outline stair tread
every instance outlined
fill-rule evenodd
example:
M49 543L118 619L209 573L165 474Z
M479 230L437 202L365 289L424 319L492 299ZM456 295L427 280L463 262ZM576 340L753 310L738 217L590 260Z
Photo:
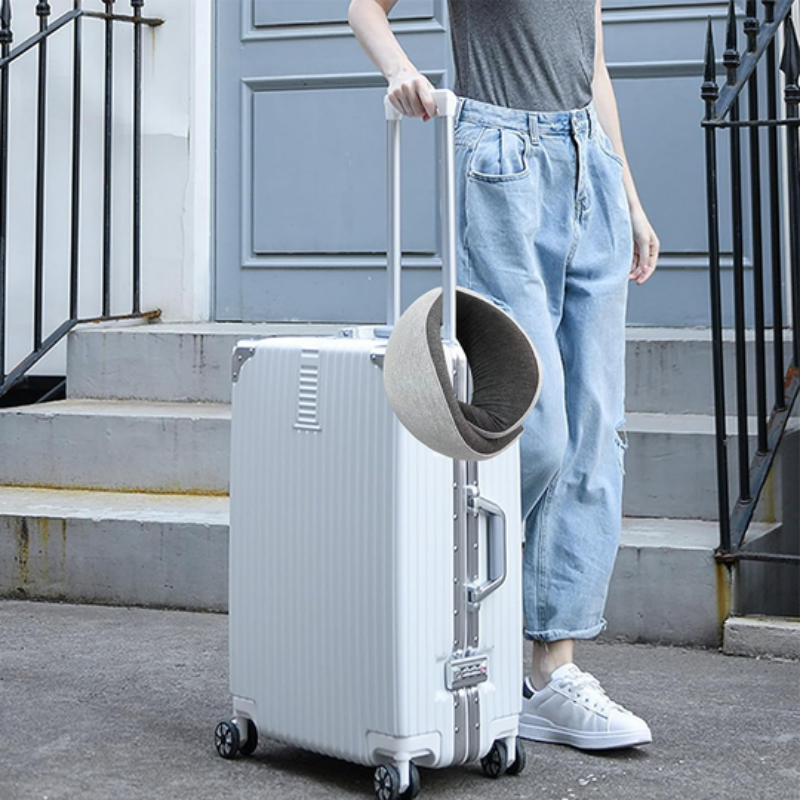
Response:
M209 524L227 525L229 521L229 497L224 495L164 494L0 486L0 516L132 520L162 522L203 522ZM712 549L718 545L719 530L717 522L693 519L625 517L622 522L622 547L652 547L665 546L693 549ZM780 526L780 523L755 523L751 523L751 535L764 533Z
M333 335L343 328L352 326L342 323L269 322L253 323L231 322L159 322L128 325L110 324L105 326L94 324L78 327L74 333L79 334L156 335L160 334L175 335L189 335L260 336L301 334L306 335Z
M120 492L0 486L0 516L34 517L62 519L71 518L101 520L132 520L144 522L191 523L227 525L229 518L229 498L225 496Z
M60 415L93 416L201 418L206 419L230 419L230 404L222 403L187 401L172 402L139 400L117 400L80 398L57 401L44 404L0 409L0 416L13 414L48 417Z
M254 334L258 336L303 334L308 335L330 335L345 327L351 327L357 323L259 322L250 323L236 322L190 322L148 322L121 324L112 322L107 324L89 324L77 327L73 334L103 335L112 334L127 335L162 334L246 336ZM711 342L711 329L707 327L674 327L629 325L626 329L627 341L678 342ZM735 341L735 334L733 329L723 329L723 341ZM754 329L748 329L745 335L746 341L753 341L755 337ZM765 339L771 342L773 331L769 327L765 332ZM784 338L788 337L791 332L785 331Z
M681 434L715 434L715 416L711 414L698 414L643 412L627 412L626 417L626 429L630 432L644 433L649 432L657 432ZM735 435L738 428L738 420L737 416L727 415L726 420L726 428L729 435ZM748 427L753 435L757 426L757 416L748 416ZM790 418L787 423L788 427L793 430L799 426L796 418Z
M695 519L625 517L623 521L621 543L623 547L664 547L687 549L715 549L719 543L719 526L717 522ZM751 536L757 532L761 534L780 527L780 523L752 522L750 528Z

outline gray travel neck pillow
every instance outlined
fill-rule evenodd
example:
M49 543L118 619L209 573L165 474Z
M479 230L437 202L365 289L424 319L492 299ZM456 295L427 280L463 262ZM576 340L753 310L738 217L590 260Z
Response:
M539 360L533 343L515 321L494 303L467 289L458 288L456 294L456 321L457 337L466 357L472 377L473 392L470 402L461 402L456 397L441 337L442 289L435 289L418 298L398 320L389 339L384 360L384 384L390 405L404 426L418 439L430 448L451 458L469 461L487 460L503 452L523 433L522 423L538 398L541 378Z

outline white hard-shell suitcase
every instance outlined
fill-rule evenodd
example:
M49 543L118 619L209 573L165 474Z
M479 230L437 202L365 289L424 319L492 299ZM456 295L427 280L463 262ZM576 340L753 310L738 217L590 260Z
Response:
M218 724L214 741L221 756L252 753L259 735L376 768L375 787L378 798L414 797L419 790L418 766L439 768L480 758L490 776L522 771L524 752L516 740L522 685L521 547L518 444L480 465L451 460L422 445L398 422L386 399L381 371L386 329L344 328L337 337L277 338L239 342L234 354L233 381L230 564L230 680L234 719ZM464 397L468 372L461 349L453 342L455 265L452 137L456 98L450 91L437 92L443 196L444 332L446 353ZM390 326L399 313L399 121L387 106L390 158Z

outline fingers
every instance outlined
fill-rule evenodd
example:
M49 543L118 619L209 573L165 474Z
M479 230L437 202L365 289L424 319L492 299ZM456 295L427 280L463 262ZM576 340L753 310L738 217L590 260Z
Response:
M634 248L634 255L629 276L630 280L635 280L638 285L641 285L649 279L655 271L657 264L660 248L660 244L655 234L651 228L650 234L635 241Z
M631 217L634 243L633 259L629 276L629 280L635 280L637 284L641 285L650 278L656 268L660 251L660 242L655 232L641 208L633 210Z
M433 87L425 77L417 72L400 75L390 83L388 94L391 102L403 115L411 117L422 117L425 121L436 115L436 107L432 95Z

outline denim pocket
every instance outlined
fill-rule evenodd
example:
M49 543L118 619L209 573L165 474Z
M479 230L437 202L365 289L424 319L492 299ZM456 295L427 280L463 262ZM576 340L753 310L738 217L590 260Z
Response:
M487 182L504 182L517 180L527 177L529 173L527 137L521 132L500 128L485 128L475 145L468 172L469 177L475 180Z

